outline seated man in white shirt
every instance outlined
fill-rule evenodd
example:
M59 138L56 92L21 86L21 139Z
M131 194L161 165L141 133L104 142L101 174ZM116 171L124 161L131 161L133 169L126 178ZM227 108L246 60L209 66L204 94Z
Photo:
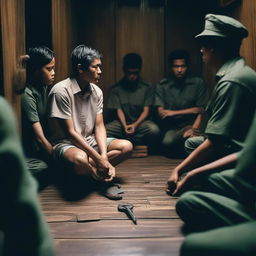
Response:
M72 68L73 73L70 77L56 84L49 93L50 120L49 124L52 136L51 139L55 158L59 160L63 159L72 164L77 174L81 175L90 176L101 181L103 185L112 181L116 174L114 165L119 163L129 156L132 150L132 145L129 141L112 138L107 138L103 118L103 95L101 89L94 83L98 83L101 73L101 56L96 50L89 48L84 45L79 45L73 51L71 56ZM110 199L122 199L114 196Z

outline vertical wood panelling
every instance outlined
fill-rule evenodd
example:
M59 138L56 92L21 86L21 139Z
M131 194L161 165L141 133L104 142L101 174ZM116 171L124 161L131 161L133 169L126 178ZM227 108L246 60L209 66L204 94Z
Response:
M162 77L164 73L164 23L164 7L156 8L151 8L142 6L144 7L121 7L117 9L116 24L116 71L117 69L116 80L120 79L123 75L122 68L122 59L124 55L130 52L135 52L140 54L143 60L142 77L146 80L152 83L158 82Z
M204 17L207 12L206 3L202 1L195 1L182 0L178 1L168 1L166 8L165 31L166 51L165 61L168 54L172 51L177 48L185 49L190 53L191 59L191 65L190 69L192 73L196 74L200 74L202 71L202 65L201 56L199 50L199 46L197 42L194 37L203 29L204 23ZM166 73L170 72L169 71L169 66L166 60Z
M14 108L19 122L20 120L20 98L15 90L16 90L15 86L22 87L25 81L24 72L20 68L18 58L25 53L25 21L24 0L1 0L1 21L2 41L3 71L4 95ZM13 82L16 81L16 84Z
M55 68L56 76L56 82L64 79L69 76L70 66L70 55L73 44L74 36L74 31L73 33L74 28L71 14L72 14L71 4L71 0L52 0L52 37L53 49L55 53L56 57L56 70Z
M236 9L233 13L233 16L242 22L247 28L249 32L249 36L243 42L241 49L241 54L246 60L248 64L249 65L256 70L256 1L252 0L243 0L240 7Z
M115 4L113 0L96 0L88 5L85 1L82 0L74 2L76 13L78 32L79 30L77 44L84 44L93 48L97 49L103 55L102 64L102 73L101 78L98 84L103 91L104 97L104 106L107 102L108 93L110 86L114 83L115 79Z
M34 0L25 0L25 10L26 32L26 49L35 46L46 46L52 49L52 18L51 20L52 14L51 15L52 7L52 0L46 0L42 1Z

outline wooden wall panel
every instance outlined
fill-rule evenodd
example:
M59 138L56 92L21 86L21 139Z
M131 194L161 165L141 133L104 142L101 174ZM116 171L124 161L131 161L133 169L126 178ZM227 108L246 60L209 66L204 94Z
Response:
M70 68L70 54L73 46L73 42L75 38L75 26L72 19L72 9L71 0L52 0L52 39L53 51L55 52L56 60L56 67L55 71L56 73L56 77L55 81L57 82L64 79L69 76Z
M152 8L143 5L142 7L121 7L117 9L116 18L116 80L119 80L123 76L122 67L122 59L124 55L130 52L135 52L141 54L143 61L142 76L147 82L156 83L163 77L164 71L164 7Z
M20 121L20 98L16 90L24 86L25 78L25 72L21 67L19 61L19 56L25 54L25 21L24 0L0 0L1 8L1 21L2 43L3 72L3 82L4 86L3 91L5 97L11 104L15 110L19 123Z
M190 53L191 59L191 72L195 74L202 74L202 65L201 56L199 51L200 47L194 37L203 30L204 24L204 18L206 13L215 11L214 6L210 1L199 0L195 1L183 0L178 1L167 1L166 11L165 26L165 42L166 46L165 53L166 51L165 61L166 65L165 68L167 74L169 71L169 66L166 60L167 55L172 51L177 48L185 49Z
M41 1L35 0L25 0L25 11L26 33L26 49L36 46L46 46L52 49L52 22L51 18L52 6L52 0L45 0Z
M87 4L85 1L81 0L74 2L74 6L75 14L77 20L76 24L79 31L77 37L78 37L77 44L84 44L93 48L97 49L103 55L102 62L102 75L100 80L98 84L103 91L104 97L104 106L107 102L107 98L110 85L114 84L115 78L115 12L115 2L112 0L96 0Z
M249 34L248 38L244 39L241 49L241 55L244 56L248 64L249 65L256 70L256 1L252 0L243 0L240 7L236 8L233 13L234 18L236 18L242 22L247 28L249 32Z

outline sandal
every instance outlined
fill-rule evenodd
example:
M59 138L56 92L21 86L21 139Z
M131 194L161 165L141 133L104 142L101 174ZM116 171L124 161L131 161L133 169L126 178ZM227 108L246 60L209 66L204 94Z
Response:
M122 194L124 194L124 190L122 189L120 184L114 183L110 183L112 184L107 184L102 191L101 194L108 198L112 200L121 200L123 198Z

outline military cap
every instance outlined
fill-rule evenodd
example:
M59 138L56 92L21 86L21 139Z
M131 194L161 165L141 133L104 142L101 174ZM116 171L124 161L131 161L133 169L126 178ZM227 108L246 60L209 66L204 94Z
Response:
M223 38L241 40L246 37L248 36L248 31L245 26L244 26L238 21L232 18L227 16L211 14L207 14L205 17L205 27L203 31L203 32L194 37L199 39L206 36L222 37Z

